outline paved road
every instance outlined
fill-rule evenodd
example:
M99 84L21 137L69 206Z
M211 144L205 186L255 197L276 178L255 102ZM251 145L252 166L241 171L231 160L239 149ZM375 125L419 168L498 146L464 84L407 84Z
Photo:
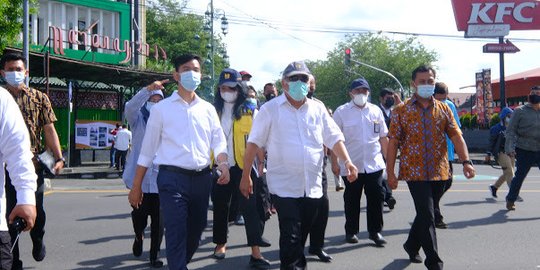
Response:
M477 165L478 175L477 180L465 181L459 174L452 188L442 200L442 210L450 229L437 231L441 256L445 263L445 269L501 269L540 269L539 247L540 239L540 213L537 207L540 203L540 171L534 168L523 186L522 196L525 201L517 204L517 210L512 212L505 211L504 196L508 188L502 187L499 199L491 199L487 187L501 172L488 166ZM119 179L87 180L60 179L52 181L52 188L46 195L47 225L47 258L38 264L31 257L31 244L27 233L21 237L22 256L26 269L147 269L149 241L144 242L145 251L140 259L131 255L131 246L133 238L126 191ZM406 184L401 183L395 193L398 203L393 211L385 213L385 225L383 233L389 243L385 248L377 248L367 238L365 212L361 215L360 243L348 244L344 242L344 224L342 192L335 192L332 183L329 191L331 212L327 234L326 249L336 260L329 264L318 262L313 256L308 257L309 269L381 269L390 270L405 269L409 270L426 269L420 264L410 264L402 247L413 219L414 209ZM217 262L210 257L214 246L211 242L211 230L207 229L203 234L204 240L190 265L190 269L248 269L249 248L245 246L245 235L243 227L233 225L230 229L229 248L226 260ZM263 254L272 261L272 269L279 269L277 217L272 217L267 224L265 235L272 243L272 247L263 249ZM208 211L210 225L213 212ZM456 166L456 173L462 169Z

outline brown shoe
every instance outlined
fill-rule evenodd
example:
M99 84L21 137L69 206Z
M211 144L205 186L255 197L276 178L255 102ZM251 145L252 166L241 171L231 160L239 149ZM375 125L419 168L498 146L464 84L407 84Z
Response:
M515 207L515 203L511 201L507 201L506 206L507 210L512 211L516 209Z

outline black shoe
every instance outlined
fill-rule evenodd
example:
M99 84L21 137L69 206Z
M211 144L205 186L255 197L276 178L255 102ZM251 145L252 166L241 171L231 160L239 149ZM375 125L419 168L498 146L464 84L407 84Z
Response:
M222 260L223 259L226 257L226 253L224 252L217 252L217 250L218 246L216 246L214 250L214 252L212 256L214 258L218 260Z
M422 257L417 253L419 252L413 253L413 251L409 250L405 243L404 245L403 243L403 247L407 254L408 254L410 262L413 263L422 263Z
M249 266L254 268L265 269L269 266L270 266L270 261L266 260L268 259L262 258L263 257L257 259L252 256L250 256Z
M163 267L164 263L161 260L157 259L151 259L150 262L150 266L153 268L159 268Z
M32 256L37 262L41 261L45 258L46 254L46 249L45 244L44 244L42 239L40 239L33 242Z
M491 185L489 186L491 193L492 197L497 198L497 193L496 195L498 188L494 187L496 186Z
M133 243L132 250L134 256L136 257L140 257L142 254L143 243L143 239L142 238L138 239L136 236L135 239Z
M346 234L346 238L345 238L347 243L353 243L351 244L358 243L359 240L358 239L356 235L354 234Z
M319 261L326 262L330 262L334 259L332 257L323 250L322 249L317 251L311 250L309 250L309 254L315 255L321 260Z
M11 270L23 270L23 262L20 260L15 261L15 259L12 264L12 266Z
M448 226L445 222L441 220L442 221L435 222L435 227L439 229L447 229L448 227Z
M394 197L390 197L386 202L388 207L390 210L394 209L395 205L396 205L396 201Z
M261 241L260 241L258 246L261 247L270 247L271 245L270 241L263 237L261 237Z
M387 242L384 238L380 233L370 233L369 235L369 239L375 242L376 245L380 247L383 247Z

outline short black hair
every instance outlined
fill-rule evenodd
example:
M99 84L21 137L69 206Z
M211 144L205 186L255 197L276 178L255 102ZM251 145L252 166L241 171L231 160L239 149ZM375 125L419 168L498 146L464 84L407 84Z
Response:
M8 62L21 60L25 66L26 69L26 59L22 54L18 53L9 53L4 55L3 55L1 59L0 60L0 69L4 69L6 63Z
M417 68L413 70L412 75L412 79L413 81L416 79L417 73L429 72L430 70L433 74L435 78L436 76L436 71L431 66L423 64L423 65L418 66Z
M127 125L126 124L122 124L122 128L125 129L127 128Z
M437 82L435 85L434 94L448 94L448 87L445 83L441 82Z
M394 93L394 91L392 89L388 88L385 88L381 89L381 90L379 94L381 98L386 96L387 95L393 95Z
M197 55L193 54L184 54L174 58L173 62L175 69L175 71L178 71L178 68L182 65L188 62L193 60L197 60L199 63L200 65L202 62L201 57Z
M266 88L268 86L275 86L275 84L273 83L266 83L263 88Z

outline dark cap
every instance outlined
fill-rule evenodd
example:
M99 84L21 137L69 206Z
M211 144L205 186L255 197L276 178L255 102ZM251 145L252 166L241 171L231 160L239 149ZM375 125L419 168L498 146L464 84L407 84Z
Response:
M249 72L245 71L241 71L239 72L242 77L247 76L251 78L252 76Z
M225 85L232 88L237 86L238 84L241 80L241 76L239 72L235 70L230 68L226 68L221 72L218 85L221 86L221 85Z
M303 74L309 76L311 73L307 66L306 65L303 61L296 61L291 63L287 66L283 72L283 77L288 77L299 74Z
M366 79L361 77L353 81L351 84L349 91L351 91L357 88L366 88L370 91L371 91L370 87Z

